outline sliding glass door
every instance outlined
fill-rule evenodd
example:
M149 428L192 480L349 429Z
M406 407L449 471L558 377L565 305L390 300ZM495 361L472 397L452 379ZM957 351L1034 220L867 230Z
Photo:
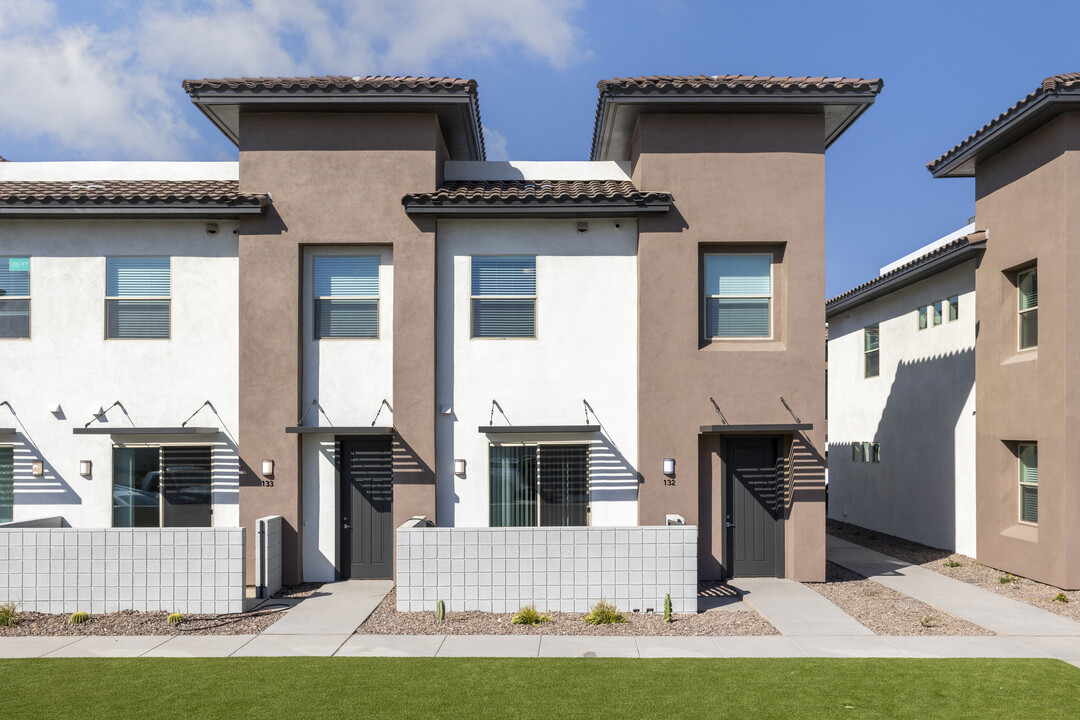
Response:
M589 481L588 476L588 445L542 444L504 446L494 445L490 447L490 522L493 527L588 526Z

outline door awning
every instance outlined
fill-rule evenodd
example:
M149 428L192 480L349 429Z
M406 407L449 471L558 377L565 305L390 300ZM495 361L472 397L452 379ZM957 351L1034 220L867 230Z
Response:
M770 433L779 434L800 432L813 430L813 423L788 423L784 424L744 424L714 425L700 426L700 433L713 433L736 434L756 433L763 434Z
M75 435L211 435L220 433L220 429L216 427L190 427L178 426L176 427L81 427L72 429Z
M13 435L17 432L15 428L0 428L0 436Z
M285 432L291 434L317 434L340 435L391 435L395 432L393 426L290 426L285 428Z
M602 428L598 425L570 425L510 426L489 426L479 426L479 432L489 434L531 434L586 433L600 433Z

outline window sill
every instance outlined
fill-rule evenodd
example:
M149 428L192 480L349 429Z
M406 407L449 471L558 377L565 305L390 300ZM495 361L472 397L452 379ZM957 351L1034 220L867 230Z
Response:
M1004 365L1011 365L1037 361L1038 357L1038 348L1034 348L1029 350L1022 350L1018 351L1013 355L1006 359L1000 364Z
M1038 526L1036 525L1018 523L1002 531L1002 536L1033 543L1038 543Z
M734 351L759 352L786 351L786 345L783 341L775 339L765 340L752 340L717 339L713 340L700 340L699 349L706 351L722 351L729 352Z

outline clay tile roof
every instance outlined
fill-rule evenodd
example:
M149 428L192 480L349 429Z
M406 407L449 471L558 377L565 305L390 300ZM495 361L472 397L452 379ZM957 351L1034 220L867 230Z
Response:
M843 301L858 295L864 294L868 291L892 279L928 265L948 255L959 252L969 247L977 250L986 239L986 231L982 230L957 238L913 259L906 263L876 277L869 281L827 300L825 309L831 310Z
M291 91L376 90L461 90L475 94L477 87L476 80L445 77L381 76L314 76L310 77L252 77L190 80L183 80L183 87L187 93L203 90L244 89L248 90Z
M1048 77L1043 80L1039 88L1022 99L951 149L937 158L925 164L927 168L932 173L945 162L971 146L975 142L992 130L1011 120L1017 114L1036 100L1050 93L1067 90L1080 90L1080 73L1068 73Z
M238 181L131 181L105 180L96 181L0 181L0 215L6 209L31 208L60 210L90 208L119 210L141 208L199 207L218 208L262 208L268 201L266 195L240 194Z
M708 90L712 91L789 93L801 91L863 91L880 92L883 86L882 79L872 79L837 77L798 77L731 75L698 75L694 76L647 76L602 80L597 84L602 94L614 91L628 91Z
M515 207L598 208L613 207L660 208L667 209L671 202L671 196L667 193L639 191L630 181L606 180L502 180L498 181L447 181L433 193L407 195L402 199L406 208L416 212L424 209L455 208Z

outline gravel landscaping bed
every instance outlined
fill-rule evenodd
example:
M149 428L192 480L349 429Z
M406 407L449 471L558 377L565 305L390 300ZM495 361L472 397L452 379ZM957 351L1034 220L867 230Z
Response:
M411 635L519 635L542 634L550 635L697 636L779 635L773 626L753 610L726 610L695 614L675 614L673 623L664 623L662 613L626 613L627 623L595 626L584 623L581 614L554 612L550 614L552 621L535 626L511 624L512 613L503 614L474 611L447 612L444 622L436 622L434 611L401 613L396 611L396 589L389 594L372 614L357 630L358 634Z
M1059 588L1009 574L982 564L967 556L928 546L830 519L827 523L827 532L842 539L956 579L1075 620L1080 622L1080 591L1064 591ZM1069 602L1053 599L1062 592Z
M0 627L0 637L23 636L109 636L186 635L227 635L256 634L266 629L283 616L282 612L259 611L240 615L185 615L182 623L170 625L167 621L169 612L158 612L119 611L112 613L93 615L83 624L70 624L69 614L49 614L33 612L18 612L19 623L12 627Z
M803 583L829 600L860 623L879 635L901 636L960 635L969 636L994 634L984 628L936 609L927 604L891 589L831 562L826 562L826 583Z

